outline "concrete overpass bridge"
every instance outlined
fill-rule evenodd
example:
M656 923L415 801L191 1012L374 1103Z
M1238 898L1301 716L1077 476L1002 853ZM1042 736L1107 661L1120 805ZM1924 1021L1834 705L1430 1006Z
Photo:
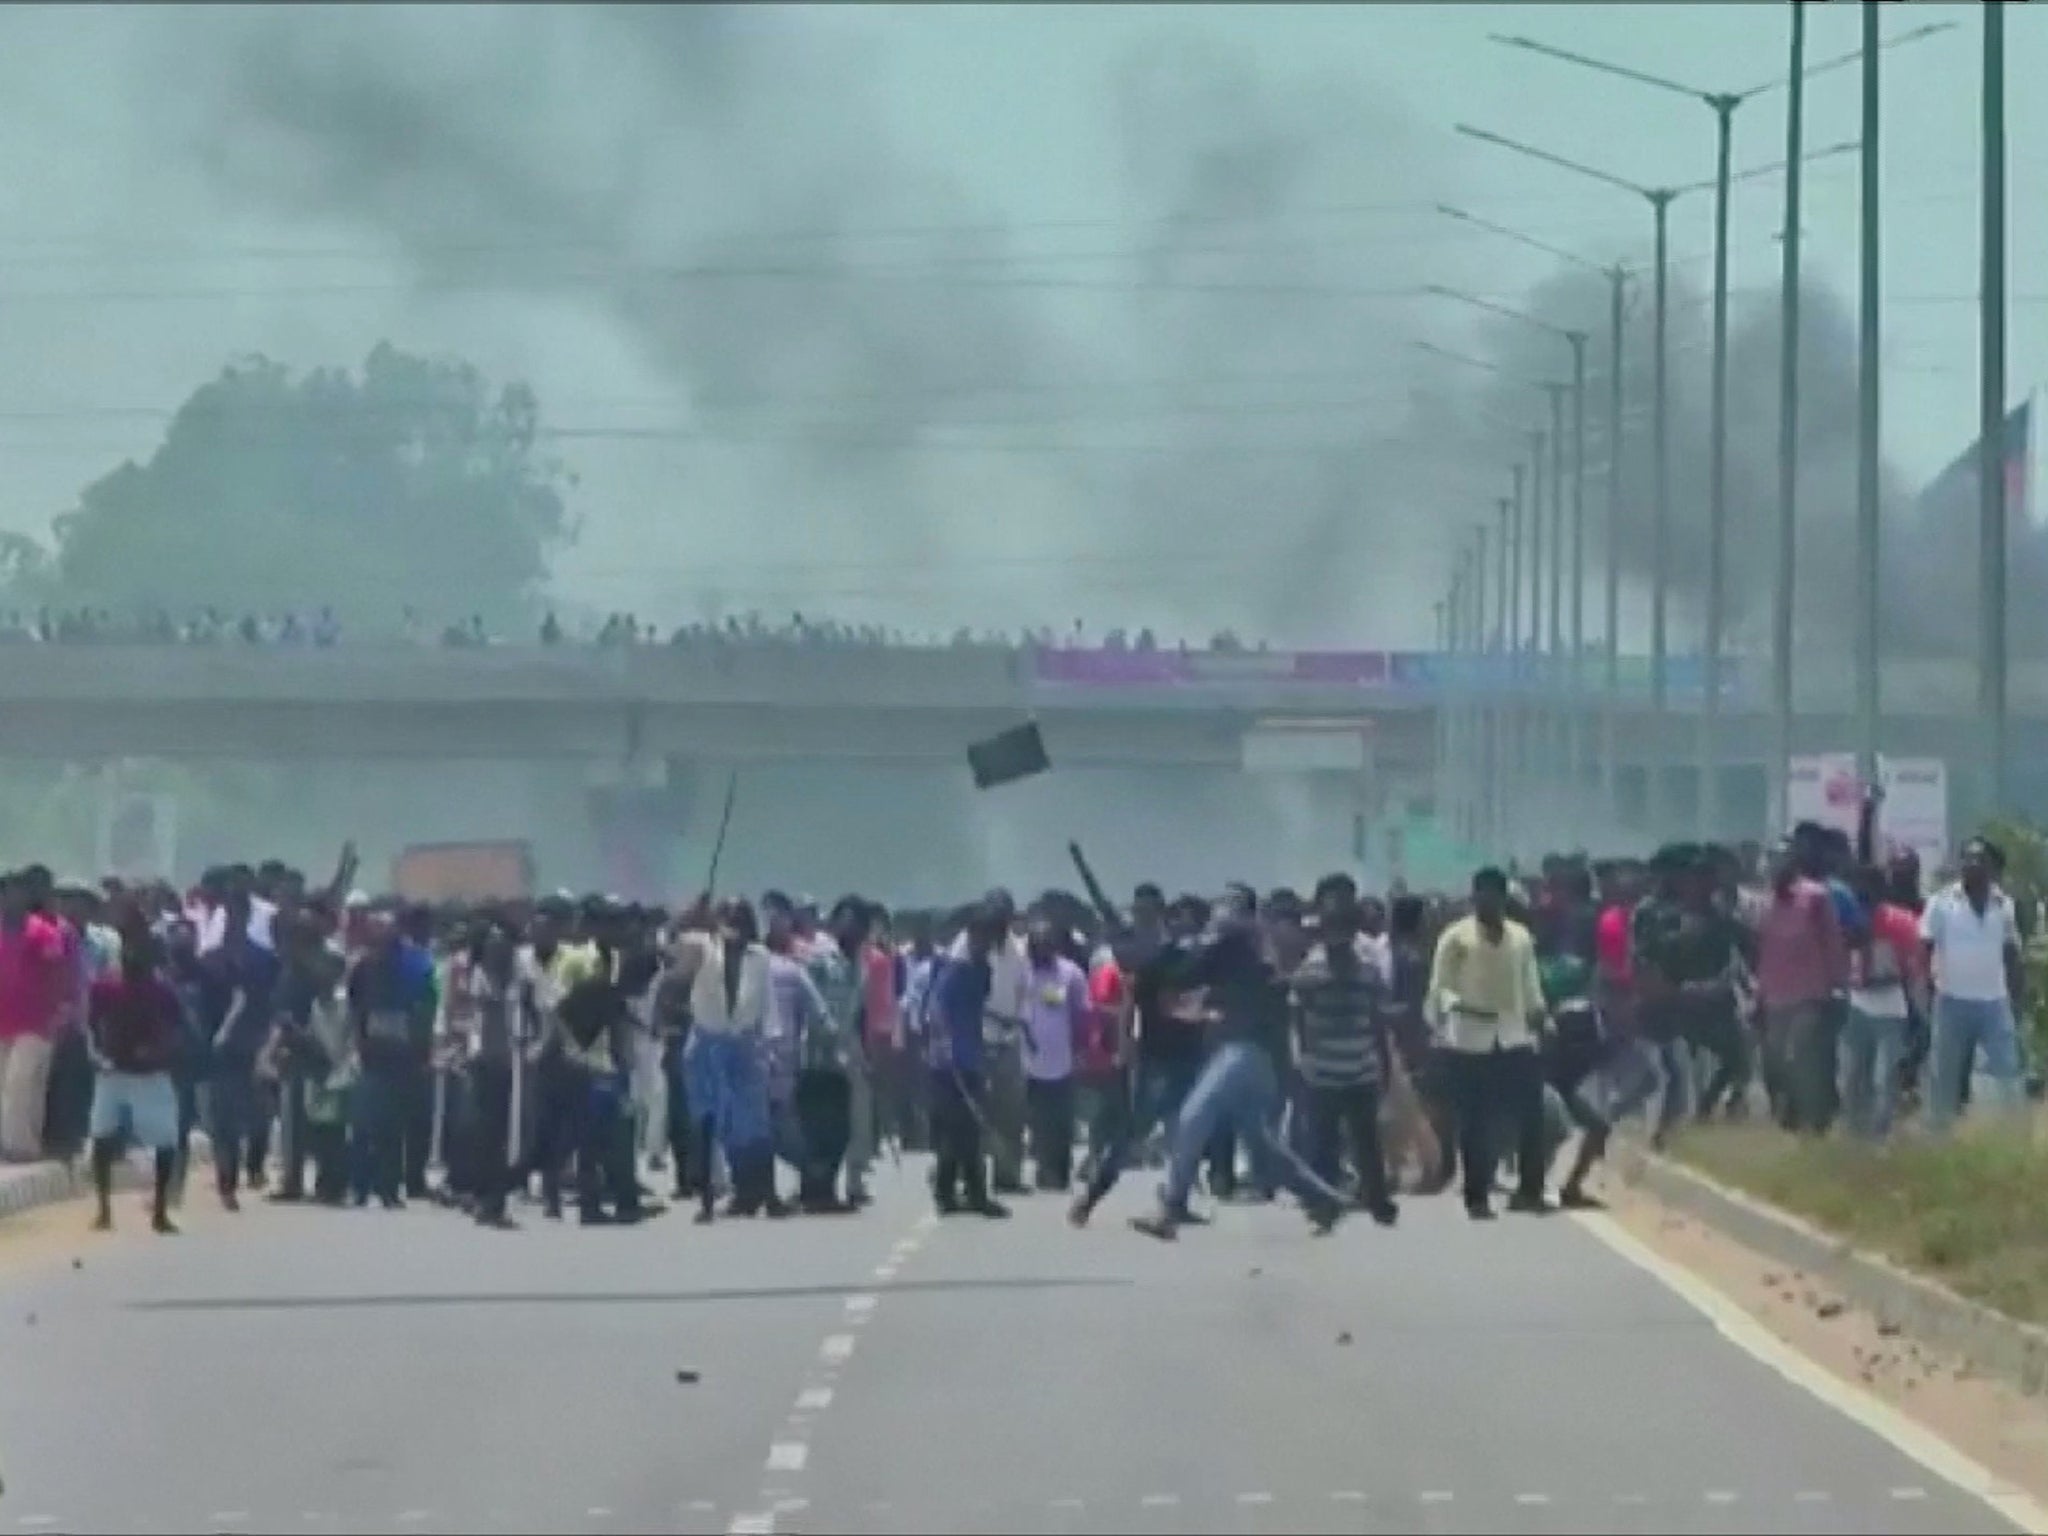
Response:
M961 771L966 743L1029 716L1039 719L1056 766L1071 770L1185 770L1226 776L1255 765L1348 784L1327 802L1362 822L1426 808L1435 787L1439 710L1507 698L1555 722L1565 696L1535 679L1463 676L1442 656L1405 652L1229 654L866 648L771 643L613 649L525 646L469 649L359 643L328 649L236 646L0 646L0 711L6 755L86 764L133 758L327 763L530 762L578 771L607 815L640 827L667 819L678 792L706 767L795 764ZM1665 764L1668 806L1683 817L1696 794L1697 665L1682 657L1672 664L1670 717L1652 718L1642 661L1628 657L1615 727L1625 809L1643 804L1645 764ZM1959 758L1976 689L1963 663L1893 663L1885 676L1888 751ZM1730 835L1760 830L1769 727L1752 674L1731 665L1716 744ZM1803 679L1796 749L1838 750L1852 740L1848 668ZM2013 680L2016 757L2048 761L2048 667L2017 667ZM1363 743L1357 757L1258 753L1257 743L1309 728L1321 739Z

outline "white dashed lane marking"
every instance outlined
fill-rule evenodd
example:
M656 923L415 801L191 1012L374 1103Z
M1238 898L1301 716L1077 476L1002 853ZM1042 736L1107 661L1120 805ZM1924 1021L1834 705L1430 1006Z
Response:
M797 1400L797 1409L806 1412L817 1412L829 1407L833 1399L834 1389L830 1387L816 1386L803 1389Z
M1921 1501L1927 1499L1927 1490L1921 1486L1892 1488L1890 1495L1895 1501L1908 1502Z
M784 1441L772 1445L767 1462L768 1470L776 1472L799 1472L806 1466L808 1457L808 1445L800 1441Z
M1241 1506L1253 1507L1270 1505L1273 1501L1273 1497L1270 1493L1262 1492L1248 1492L1237 1495L1236 1502Z
M829 1364L841 1364L851 1357L856 1346L856 1341L854 1335L842 1333L828 1336L824 1341L820 1351L820 1358Z

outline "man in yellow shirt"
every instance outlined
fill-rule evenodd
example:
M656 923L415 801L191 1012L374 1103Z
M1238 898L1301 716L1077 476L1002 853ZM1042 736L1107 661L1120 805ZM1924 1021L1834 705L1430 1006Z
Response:
M1543 1082L1537 1047L1545 1009L1534 943L1527 927L1508 916L1508 880L1498 868L1475 872L1471 887L1471 913L1443 930L1434 954L1428 997L1430 1016L1438 1034L1448 1095L1455 1116L1466 1209L1474 1220L1492 1220L1492 1185L1499 1157L1494 1128L1504 1116L1515 1129L1519 1186L1509 1209L1538 1215L1552 1209L1544 1193Z

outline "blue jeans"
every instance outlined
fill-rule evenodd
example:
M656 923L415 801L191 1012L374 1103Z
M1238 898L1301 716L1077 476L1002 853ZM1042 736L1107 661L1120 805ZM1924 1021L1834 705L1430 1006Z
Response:
M1978 1051L1982 1052L1984 1068L1996 1087L1994 1107L2012 1108L2019 1102L2021 1073L2016 1022L2009 1001L1961 999L1945 995L1936 996L1932 1046L1932 1079L1927 1111L1930 1129L1941 1133L1951 1126L1960 1111L1963 1085Z
M1890 1016L1865 1012L1852 1004L1848 1011L1843 1040L1842 1089L1845 1117L1852 1135L1883 1140L1891 1129L1898 1094L1900 1061L1904 1051L1908 1019L1904 1014Z
M1250 1154L1254 1179L1261 1187L1287 1188L1311 1214L1341 1207L1343 1198L1280 1139L1277 1128L1281 1091L1270 1055L1254 1046L1233 1040L1217 1047L1182 1107L1176 1127L1162 1203L1168 1213L1184 1210L1202 1159L1216 1134L1229 1129Z

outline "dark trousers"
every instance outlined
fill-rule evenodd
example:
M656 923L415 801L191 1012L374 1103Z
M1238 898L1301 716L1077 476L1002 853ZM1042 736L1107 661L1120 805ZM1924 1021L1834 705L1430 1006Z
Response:
M1085 1195L1090 1208L1098 1204L1116 1184L1126 1165L1156 1128L1175 1124L1204 1066L1200 1059L1172 1058L1165 1061L1141 1062L1138 1067L1130 1115L1122 1120L1121 1132L1098 1158Z
M1776 1108L1781 1126L1788 1131L1824 1135L1833 1122L1839 1106L1838 1043L1841 1010L1833 999L1765 1009L1765 1037L1778 1087Z
M1325 1183L1341 1188L1341 1147L1347 1134L1358 1177L1358 1202L1365 1210L1386 1211L1393 1203L1388 1184L1385 1155L1380 1134L1380 1092L1377 1084L1369 1081L1345 1086L1305 1085L1301 1101L1307 1120L1307 1162Z
M672 1164L675 1192L680 1199L697 1192L697 1180L708 1176L709 1166L699 1147L698 1127L689 1101L688 1078L683 1055L686 1042L683 1037L671 1037L664 1043L663 1068L667 1083L665 1136Z
M836 1199L839 1174L851 1137L851 1084L845 1073L834 1071L800 1071L795 1084L794 1103L803 1150L799 1166L799 1202L810 1207L826 1204Z
M314 1153L306 1115L307 1078L304 1069L289 1062L281 1072L277 1096L280 1172L279 1189L284 1198L296 1200L303 1197L306 1190L305 1170L311 1164Z
M1069 1078L1053 1080L1030 1080L1027 1084L1027 1118L1035 1184L1040 1190L1065 1192L1071 1183L1075 1121L1073 1080Z
M533 1111L534 1123L527 1167L516 1182L521 1182L534 1171L539 1174L544 1205L551 1212L560 1208L564 1167L577 1150L580 1112L577 1102L580 1078L559 1054L543 1054L534 1071Z
M337 1120L324 1123L307 1122L305 1134L313 1169L313 1197L320 1202L337 1204L346 1199L350 1184L348 1128L345 1123Z
M1501 1150L1496 1141L1495 1124L1504 1121L1514 1137L1520 1194L1526 1197L1542 1195L1546 1165L1543 1111L1543 1078L1534 1046L1485 1051L1446 1050L1440 1053L1448 1096L1454 1112L1466 1207L1489 1206Z
M415 1199L425 1198L427 1191L427 1172L432 1151L434 1120L435 1073L423 1058L410 1063L400 1081L400 1134L402 1139L404 1184L407 1195Z
M1732 1108L1746 1093L1753 1073L1749 1043L1731 995L1702 1000L1684 1009L1681 1033L1687 1044L1712 1056L1714 1063L1713 1073L1699 1095L1695 1107L1695 1116L1703 1120L1711 1118L1726 1098Z
M508 1141L510 1132L512 1101L512 1076L510 1060L485 1057L471 1063L466 1074L466 1106L461 1144L462 1185L477 1202L478 1215L493 1218L504 1216L511 1183Z
M988 1196L978 1104L983 1090L982 1074L937 1067L931 1077L931 1126L935 1148L934 1195L941 1209L985 1204Z
M401 1197L403 1181L403 1102L405 1075L403 1069L380 1066L366 1069L356 1086L351 1107L351 1191L358 1204L374 1195L386 1203L396 1204Z
M1080 1175L1084 1183L1088 1182L1111 1146L1124 1134L1123 1127L1130 1117L1130 1094L1126 1074L1119 1071L1107 1075L1083 1077L1075 1081L1076 1121L1086 1140L1086 1159Z
M208 1080L209 1131L217 1184L223 1195L233 1195L240 1186L252 1138L265 1109L250 1061L216 1061Z
M633 1124L623 1080L606 1085L580 1070L570 1069L568 1074L578 1091L571 1092L565 1101L571 1115L577 1167L577 1185L580 1210L585 1217L599 1216L607 1199L618 1216L632 1218L640 1213L637 1170L634 1158Z

